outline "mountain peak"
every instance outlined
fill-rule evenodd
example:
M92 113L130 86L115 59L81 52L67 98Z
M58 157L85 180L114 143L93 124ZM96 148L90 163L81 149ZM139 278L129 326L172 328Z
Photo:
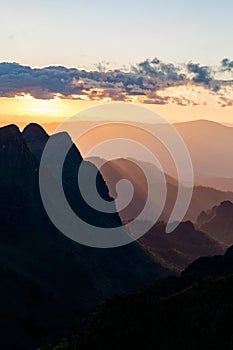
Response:
M33 177L34 172L36 167L35 159L28 148L26 143L19 129L16 125L8 125L0 128L0 171L1 185L6 187L10 187L14 184L20 182L26 184L30 182L30 178Z
M233 220L233 203L228 200L222 202L217 206L215 206L211 209L205 212L201 213L197 220L197 225L200 230L210 235L214 238L226 244L233 244L233 232L232 228Z
M21 134L19 129L16 125L12 124L9 124L11 125L4 126L0 128L0 135L1 139L3 137L20 136Z
M26 126L22 133L23 137L27 144L27 145L32 153L37 159L38 160L40 160L43 150L49 138L49 136L43 128L38 124L34 123L30 123L30 124Z
M72 140L69 134L67 133L69 132L63 131L61 132L55 133L50 136L51 140L52 138L56 139L56 141L58 140L63 142L66 141L73 144Z
M190 221L184 221L186 222L181 222L180 225L183 229L187 229L192 231L196 231L195 230L194 224Z
M22 133L25 139L26 138L38 138L47 140L49 136L43 128L42 126L36 123L29 123L24 129Z
M227 200L226 201L222 201L220 205L220 207L223 206L221 207L229 208L233 208L233 203L231 201Z

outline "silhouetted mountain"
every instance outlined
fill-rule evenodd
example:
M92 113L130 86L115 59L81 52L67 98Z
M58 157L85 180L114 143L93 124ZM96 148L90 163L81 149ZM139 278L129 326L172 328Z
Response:
M229 201L224 201L219 206L215 206L211 209L207 211L202 211L197 220L197 227L219 241L223 242L228 245L233 244L233 203Z
M68 335L94 310L98 302L113 294L136 290L151 285L152 281L168 272L157 263L136 243L116 249L96 249L80 245L70 240L59 232L49 220L41 202L38 181L38 160L44 147L47 136L39 126L32 125L24 130L23 137L16 125L0 128L0 206L1 220L0 243L0 277L1 281L0 294L1 323L0 342L1 348L8 350L20 349L25 350L35 348L38 344L48 343L63 335ZM63 175L64 190L73 209L91 223L105 227L111 227L120 225L120 220L117 214L96 213L91 208L84 206L77 184L77 170L82 160L81 156L77 148L72 145L65 161ZM111 202L107 188L100 174L97 180L97 187L101 195ZM71 142L70 138L64 134L54 135L60 143ZM87 180L91 176L94 169L92 164L86 163ZM39 142L33 142L38 135ZM57 161L55 152L53 161Z
M189 266L180 278L169 278L156 282L155 286L140 293L136 293L123 296L115 296L100 305L98 311L80 332L70 340L59 344L59 349L68 350L99 349L103 350L124 348L131 349L185 350L232 349L233 339L232 327L233 315L233 303L232 299L233 287L233 248L229 248L224 256L201 258ZM48 349L54 349L58 347L49 347Z
M37 167L37 163L32 155L23 139L17 126L13 125L9 125L2 128L0 128L0 140L1 144L0 153L0 185L22 184L26 184L32 181L33 174Z
M217 255L213 257L202 257L193 262L183 271L182 276L185 277L191 278L193 280L197 280L197 279L209 276L218 276L229 275L233 274L233 248L231 245L231 247L227 249L226 253L223 255Z
M201 277L226 275L233 272L232 256L231 249L223 256L218 256L198 260L186 269L181 278L173 277L154 283L158 278L180 270L193 259L201 255L221 253L224 247L208 235L196 230L190 222L183 223L170 235L164 234L164 224L156 225L140 242L154 255L154 259L141 245L136 242L124 247L112 249L96 249L83 246L70 240L59 232L49 220L41 202L38 181L39 161L49 136L37 124L30 124L21 134L18 128L13 125L0 129L0 205L1 221L0 244L0 276L1 280L0 295L1 320L0 345L5 350L31 350L37 346L50 343L65 336L69 337L96 308L98 303L116 293L120 294L140 290L148 287L155 283L154 287L144 292L113 298L103 304L91 323L73 342L72 349L116 349L123 345L129 348L188 349L195 349L204 342L209 347L225 348L229 336L224 332L225 339L216 340L215 332L221 328L220 318L216 318L216 323L210 323L223 309L223 317L228 318L227 307L231 309L232 280L230 276L224 279L199 282L191 287L192 283ZM92 209L84 202L77 184L77 174L83 158L67 133L60 133L51 137L56 141L51 167L47 169L50 183L58 181L51 171L57 162L57 152L66 146L70 146L64 165L62 180L65 194L73 210L88 223L103 227L113 227L122 225L118 214L106 214ZM206 189L202 198L199 194L197 207L222 197L217 191ZM102 176L98 172L96 184L99 194L108 201L112 201ZM85 180L88 184L96 170L95 166L89 162L84 162L86 175ZM170 198L175 198L176 184L172 182L169 186L173 194ZM222 304L222 296L226 298L226 304ZM194 329L199 336L193 336ZM207 193L214 194L208 199ZM222 290L222 281L226 281Z
M29 150L18 128L13 125L0 128L0 186L1 232L1 237L10 238L27 221L28 229L32 220L32 204L35 199L35 189L38 170L38 165L35 159Z
M161 223L156 225L138 241L151 252L162 265L175 272L180 272L193 261L202 256L211 256L223 253L226 248L226 245L222 244L200 231L195 230L194 225L190 222L183 222L170 234L165 234L165 224Z
M220 191L215 189L202 186L195 186L193 190L193 193L191 202L186 215L184 219L193 221L192 222L196 221L199 215L202 210L206 210L212 207L212 206L220 204L222 201L226 201L228 200L233 201L233 193L231 192L226 192Z
M25 127L22 133L23 137L27 144L27 145L32 153L37 159L38 160L40 160L43 150L49 138L49 136L46 132L40 125L35 123L31 123Z

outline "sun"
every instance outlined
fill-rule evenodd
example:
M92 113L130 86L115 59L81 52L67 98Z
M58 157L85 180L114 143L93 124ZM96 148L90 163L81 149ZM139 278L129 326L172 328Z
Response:
M16 94L15 99L20 101L21 102L18 107L18 111L21 114L36 116L40 116L44 115L49 117L58 116L62 113L63 114L64 113L64 109L63 109L61 104L62 100L57 96L56 96L52 99L44 100L46 99L37 99L32 96L29 94L21 93L23 94L17 95Z
M5 125L11 123L15 124L24 123L28 123L34 121L40 123L60 122L68 118L84 109L89 108L99 103L95 101L86 101L66 99L56 96L52 99L36 99L31 95L27 93L21 93L11 97L0 97L0 124Z

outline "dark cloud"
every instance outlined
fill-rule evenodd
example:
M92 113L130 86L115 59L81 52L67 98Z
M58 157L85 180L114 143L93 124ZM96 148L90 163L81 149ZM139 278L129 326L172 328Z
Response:
M60 94L67 98L69 95L78 93L83 89L80 86L73 84L73 80L76 75L75 70L64 68L66 67L49 67L41 69L34 69L14 63L0 63L0 95L4 97L12 97L19 94L26 93L30 93L34 98L48 99L53 98L56 94Z
M169 102L176 103L182 105L192 104L192 101L171 97L162 97L158 95L158 91L164 90L168 87L174 87L191 83L197 85L202 85L215 93L224 85L233 84L232 82L215 79L213 70L209 67L190 62L184 66L176 66L171 63L165 63L155 57L152 61L148 59L133 66L128 70L110 69L99 65L98 69L90 71L73 68L68 68L61 66L53 66L42 68L33 68L15 63L0 63L0 97L13 97L16 95L29 94L38 99L51 99L57 96L70 99L80 99L83 95L88 97L90 100L107 99L115 101L132 101L137 98L144 103L165 104ZM233 62L228 59L223 59L219 70L231 70L233 67Z
M232 71L233 69L233 61L229 60L228 58L224 58L221 62L222 70L225 71Z
M187 80L185 74L180 73L180 69L172 64L165 64L156 58L152 60L146 60L138 64L131 69L135 74L140 75L146 77L150 80L152 85L162 88L171 85L176 85L185 83Z
M210 86L211 82L212 84L213 79L211 75L211 70L210 68L206 66L201 66L200 64L191 62L187 64L187 68L189 73L193 73L195 75L192 77L192 81L195 83L199 84L203 84L207 86Z

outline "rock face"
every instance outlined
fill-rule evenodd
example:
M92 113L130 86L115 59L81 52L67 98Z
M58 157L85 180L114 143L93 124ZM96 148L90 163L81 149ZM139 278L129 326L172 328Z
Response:
M113 294L136 290L151 285L155 279L167 273L141 246L136 243L116 249L96 249L80 245L68 239L55 228L48 218L41 201L38 182L38 173L39 161L48 136L39 126L33 125L26 128L22 135L17 127L12 125L0 129L0 207L1 219L0 242L0 276L1 282L0 291L1 327L0 335L2 348L11 350L18 349L25 350L35 348L40 344L53 342L58 337L67 335L79 325L95 308L98 302ZM81 155L73 144L65 162L63 178L66 195L71 204L73 209L95 224L110 227L120 225L120 220L117 214L107 216L103 213L99 214L84 206L76 185L77 170L82 160ZM109 200L108 190L101 176L98 176L97 186L100 193ZM87 164L87 180L93 170L93 165Z
M233 203L229 201L223 201L219 206L215 206L211 209L205 212L201 213L197 220L197 227L204 232L208 233L212 237L228 245L233 244Z

